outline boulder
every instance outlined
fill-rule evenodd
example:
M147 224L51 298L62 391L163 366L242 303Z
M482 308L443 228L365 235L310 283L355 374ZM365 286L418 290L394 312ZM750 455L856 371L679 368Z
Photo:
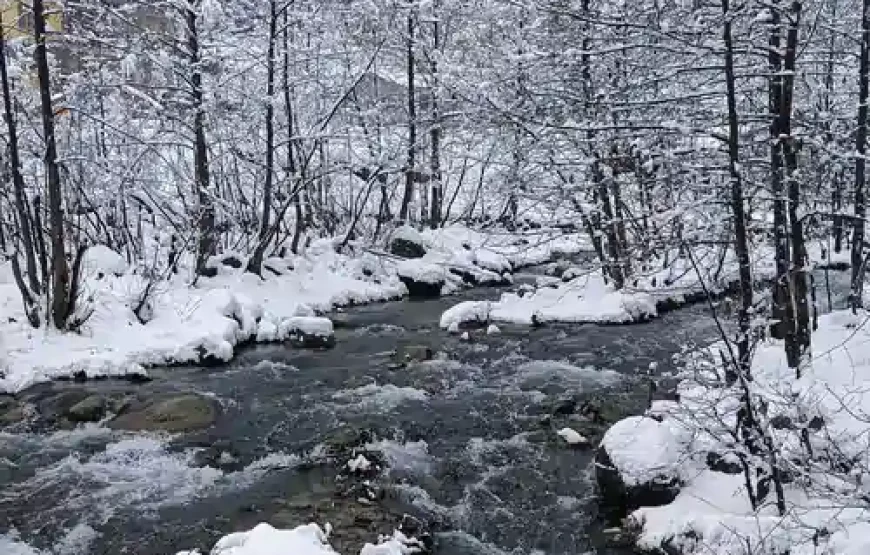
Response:
M680 458L684 456L682 444L667 423L662 423L648 417L636 416L619 421L606 432L597 451L595 461L595 471L601 503L613 518L620 519L638 507L652 507L668 504L675 499L682 485L679 469Z
M13 424L16 424L25 420L27 416L27 412L25 409L25 405L11 397L0 396L0 427Z
M103 396L97 395L90 395L66 410L65 415L71 422L97 422L103 418L106 414L108 405L107 401Z
M418 281L410 277L400 275L399 278L408 290L409 297L418 299L437 298L441 296L441 290L445 282L434 282Z
M403 226L396 229L393 234L389 247L389 252L395 256L407 259L412 259L421 258L426 254L427 250L424 244L422 236L416 230L409 226Z
M391 358L394 363L403 365L408 363L421 362L432 360L434 357L434 352L430 347L421 345L410 345L399 348L392 354Z
M738 459L735 455L731 454L722 455L712 451L707 453L706 458L706 464L709 469L715 472L720 472L725 474L734 475L742 473L743 469Z
M197 394L187 394L128 408L109 423L111 428L135 431L156 431L181 432L205 428L210 426L218 416L218 407L213 400Z
M298 348L325 349L334 347L336 342L334 332L333 322L328 318L312 316L294 316L282 322L282 328L286 328L286 336L291 345Z

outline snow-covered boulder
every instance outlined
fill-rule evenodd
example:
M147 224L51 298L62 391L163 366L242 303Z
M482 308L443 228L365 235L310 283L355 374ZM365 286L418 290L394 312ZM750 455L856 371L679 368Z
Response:
M409 226L403 226L396 229L392 235L389 249L390 253L401 258L412 259L422 258L426 254L427 250L423 236L416 230Z
M100 279L107 275L121 276L127 271L128 265L123 256L108 247L104 245L93 245L85 251L82 261L82 265L85 276Z
M490 321L490 313L491 307L489 301L464 301L452 307L443 313L440 319L440 328L450 330L455 329L457 330L472 327L484 327L488 325Z
M685 456L683 444L668 423L662 422L643 416L634 416L619 421L606 432L596 454L596 477L602 504L615 512L615 516L623 517L636 508L666 505L674 500L679 492L682 483L679 473L679 460Z
M289 554L298 555L337 555L329 544L327 534L317 524L310 524L287 530L277 529L266 523L261 523L249 531L233 533L223 537L218 541L210 552L211 555L285 555ZM183 551L177 555L198 555L199 551Z
M406 287L411 298L438 298L441 294L442 288L447 282L449 273L444 265L420 260L404 260L397 265L397 273L401 281Z
M332 321L326 317L308 316L295 316L286 319L281 323L279 334L286 337L293 346L301 348L329 348L334 347L335 343L334 327Z
M400 531L395 531L392 537L381 538L381 542L376 545L368 543L360 550L360 555L406 555L424 552L426 547L420 540L408 537Z

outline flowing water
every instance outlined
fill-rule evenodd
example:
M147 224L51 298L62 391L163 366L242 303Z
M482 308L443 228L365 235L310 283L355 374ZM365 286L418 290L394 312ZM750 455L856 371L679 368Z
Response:
M435 553L445 555L514 553L627 555L631 550L607 547L601 533L606 524L597 512L592 470L593 449L569 449L554 432L568 424L598 439L605 428L576 416L547 417L562 399L593 400L611 419L642 411L648 399L648 371L667 372L673 356L688 344L713 341L718 333L704 306L687 307L648 323L629 326L556 326L537 329L504 327L497 336L475 331L468 342L437 329L440 312L463 298L492 298L495 292L477 290L446 299L365 306L342 312L336 348L328 351L295 350L276 345L252 348L220 368L176 368L151 371L154 380L143 385L114 381L44 384L24 394L35 403L67 390L85 389L103 394L119 393L154 399L192 391L215 398L222 408L215 424L205 431L175 435L120 432L95 423L66 431L34 429L0 432L0 553L6 538L16 538L52 555L114 554L171 555L182 549L208 549L219 536L264 521L287 527L326 515L339 531L372 523L372 510L359 514L356 498L334 506L334 512L310 514L312 498L328 496L335 483L337 473L311 464L334 438L359 432L390 466L382 480L391 510L410 512L432 524ZM399 367L391 363L390 350L421 344L438 353L435 360ZM358 553L357 537L345 537L342 553Z

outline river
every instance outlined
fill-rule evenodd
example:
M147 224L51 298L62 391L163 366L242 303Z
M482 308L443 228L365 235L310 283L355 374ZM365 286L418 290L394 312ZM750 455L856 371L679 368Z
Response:
M437 329L440 312L462 299L494 297L494 291L472 290L455 297L419 302L406 301L351 308L338 315L337 346L329 351L303 351L272 344L244 350L230 364L216 368L189 367L152 370L150 383L134 384L122 381L60 382L35 387L22 395L36 406L69 389L157 398L192 392L215 398L222 410L208 430L171 436L117 431L97 423L64 430L35 425L0 432L0 535L10 534L51 555L115 554L172 555L182 549L208 549L220 535L265 521L287 527L315 519L335 525L333 545L344 554L354 553L404 511L418 516L433 531L434 553L447 555L519 553L628 555L631 550L608 546L601 533L606 526L596 507L591 449L569 449L554 432L567 424L597 440L612 419L642 411L647 403L649 370L667 374L674 356L687 346L717 339L716 327L703 304L680 309L648 323L628 326L552 326L536 329L505 327L495 336L476 330L468 341ZM342 477L344 460L321 465L331 446L355 443L382 454L389 468L377 482L377 502L363 503ZM568 398L602 407L605 422L594 422L578 415L547 417ZM436 353L434 361L395 365L390 351L412 345L426 346ZM345 482L343 496L336 501L336 479Z

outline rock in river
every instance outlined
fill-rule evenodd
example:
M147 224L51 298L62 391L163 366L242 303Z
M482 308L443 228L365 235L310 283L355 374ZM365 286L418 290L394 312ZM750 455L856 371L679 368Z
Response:
M679 473L679 461L684 455L684 446L668 424L647 417L635 416L621 420L609 429L603 438L596 454L595 467L601 502L611 513L613 518L622 518L635 508L665 505L674 500L679 492L682 482Z
M211 425L218 415L218 408L213 400L200 395L192 394L187 394L131 407L110 422L112 428L137 431L148 431L159 430L171 432L180 432L205 428Z

